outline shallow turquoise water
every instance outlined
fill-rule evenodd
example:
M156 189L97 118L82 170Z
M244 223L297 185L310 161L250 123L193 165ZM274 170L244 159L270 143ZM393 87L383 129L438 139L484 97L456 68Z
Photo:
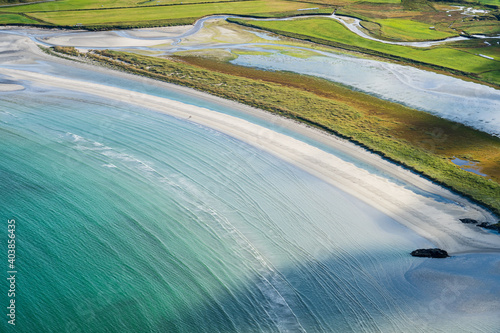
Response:
M55 67L50 62L40 61L35 64L22 66L22 69L28 69L36 72L47 73L59 77L76 79L85 82L90 82L125 89L168 99L201 107L218 112L238 117L272 130L292 137L330 153L346 161L377 175L381 176L392 182L405 187L420 195L431 197L440 202L450 202L450 200L433 193L427 192L411 184L404 182L388 173L337 149L314 140L308 137L281 126L275 122L269 122L249 113L245 113L205 98L184 94L180 92L158 86L147 79L138 77L137 80L130 80L97 72L84 70L69 66L59 64ZM8 68L18 69L19 66L4 66Z
M210 129L162 114L121 103L57 89L29 87L26 91L0 94L0 219L16 218L17 223L18 255L17 332L24 332L420 332L429 332L429 326L464 328L470 325L492 332L498 320L450 320L450 314L433 313L423 318L422 313L433 306L440 283L423 284L422 274L432 269L443 276L448 268L412 258L408 254L413 248L432 245L377 211L301 170L253 147ZM3 319L0 331L15 331ZM6 233L0 239L0 249L6 249ZM9 301L2 293L2 305ZM3 279L2 291L8 287Z

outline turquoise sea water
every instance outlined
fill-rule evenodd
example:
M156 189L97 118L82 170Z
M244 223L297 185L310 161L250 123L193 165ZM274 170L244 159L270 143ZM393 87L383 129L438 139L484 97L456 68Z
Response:
M489 286L488 291L498 295L491 273L475 271L478 277L468 276L479 260L472 255L455 258L443 264L427 260L416 260L408 255L411 250L432 244L374 209L299 169L251 146L208 128L180 119L114 101L57 89L25 85L29 87L23 92L0 93L0 216L4 227L10 218L16 218L17 254L17 325L13 329L4 319L0 323L0 331L39 332L426 332L448 328L467 330L474 328L493 333L499 319L485 320L461 308L461 303L470 300L476 289L449 289L459 294L463 301L448 301L457 294L445 291L457 284L448 270L460 263L454 275ZM481 259L485 270L495 269L499 259ZM2 279L2 309L8 305L6 280ZM0 238L0 249L7 249L7 231Z

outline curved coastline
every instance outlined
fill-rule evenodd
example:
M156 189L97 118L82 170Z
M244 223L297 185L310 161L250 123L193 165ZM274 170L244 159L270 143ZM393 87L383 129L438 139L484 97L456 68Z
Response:
M49 51L36 45L49 45L29 36L0 35L0 64L0 78L6 86L23 87L24 91L0 92L4 161L2 168L6 173L6 209L20 213L19 220L28 222L22 235L25 257L23 278L26 288L19 290L26 306L18 317L19 328L34 331L45 328L56 331L78 330L166 331L289 331L314 332L405 331L467 331L496 332L499 326L500 288L500 235L459 221L463 217L496 223L500 217L478 204L387 158L341 137L320 122L301 122L200 91L203 77L198 75L189 87L163 82L119 66ZM101 33L146 44L174 31L162 28L148 31L110 31ZM409 253L416 248L437 246L452 254L448 259L413 258ZM173 66L164 74L179 72L186 78L195 73ZM18 172L26 174L27 186L15 179ZM281 99L272 105L285 108L288 102ZM214 84L225 82L224 77L214 76ZM371 98L369 108L380 103ZM189 26L176 30L186 34ZM46 257L52 264L43 268ZM172 47L181 39L172 39Z
M499 136L498 122L496 122L499 97L498 92L494 87L466 80L461 77L441 76L437 73L399 64L380 62L370 59L352 58L324 51L295 46L290 46L295 50L313 51L319 57L312 57L307 60L272 52L265 56L241 54L230 63L250 67L256 67L266 70L279 70L311 75L342 84L383 99L391 101L439 116L443 118L464 124L494 136ZM266 43L265 41L256 43L235 42L207 43L203 41L194 44L183 37L197 34L207 20L215 18L224 18L228 16L212 16L197 21L196 26L175 27L144 30L109 31L103 32L59 32L55 33L35 30L19 31L0 30L5 33L24 35L45 46L72 46L81 49L112 49L120 51L129 50L153 52L153 56L167 56L180 52L210 49L232 50L245 49L267 51L266 45L279 48L286 45L279 42ZM354 60L359 66L351 65ZM179 40L184 43L178 45ZM380 82L375 82L378 77Z
M371 205L443 248L455 253L500 251L500 237L463 224L457 219L464 216L493 222L495 218L492 214L443 188L385 160L353 144L295 122L234 102L228 101L190 89L101 68L72 62L71 66L81 66L93 71L97 70L139 81L144 80L188 94L200 96L254 115L285 127L350 154L426 191L450 199L453 203L438 202L415 193L382 177L373 174L324 151L300 141L242 119L159 97L103 85L56 77L49 75L13 69L4 69L4 73L15 79L30 81L38 85L45 85L82 92L112 99L119 99L126 102L162 112L212 128L253 145L299 167ZM44 54L26 38L24 46L40 57L67 64L68 60L56 59Z

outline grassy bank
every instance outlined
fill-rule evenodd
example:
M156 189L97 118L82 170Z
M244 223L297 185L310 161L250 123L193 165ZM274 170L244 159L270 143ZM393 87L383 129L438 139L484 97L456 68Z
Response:
M393 103L383 101L371 96L353 91L324 80L290 73L264 72L200 58L172 59L155 58L134 54L109 51L101 51L86 56L96 61L134 73L193 88L259 108L303 122L348 139L389 159L402 164L486 206L500 215L500 171L498 167L500 160L500 140L477 130ZM491 180L463 170L449 162L452 156L478 161L483 173L489 174Z

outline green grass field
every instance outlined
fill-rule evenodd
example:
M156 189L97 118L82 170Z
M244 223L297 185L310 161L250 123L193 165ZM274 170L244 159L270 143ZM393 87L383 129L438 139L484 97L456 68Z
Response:
M457 12L448 15L446 10L455 8L447 4L429 2L425 0L308 0L304 1L286 0L161 0L59 0L13 7L3 7L0 12L26 14L29 20L5 15L0 24L17 23L23 22L33 24L50 25L71 27L76 25L92 29L160 26L188 24L203 16L217 14L232 14L273 17L280 16L291 16L299 14L330 13L336 8L339 14L344 13L363 19L368 30L380 38L413 41L445 38L454 34L458 34L458 30L464 30L468 33L500 33L500 25L491 12L479 20L463 21L464 17ZM296 9L312 8L317 7L321 9L300 12ZM436 29L428 29L432 25Z
M5 13L5 14L0 12L0 24L35 24L39 23L39 22L29 18L22 15L17 14Z
M500 7L500 0L478 0L476 1L482 4L491 5L495 6ZM477 2L475 1L470 1L473 2Z
M30 5L6 9L6 11L28 13L32 17L41 21L60 26L73 26L77 25L88 26L117 26L159 24L184 24L193 22L200 17L217 14L229 14L263 16L274 16L303 14L297 9L315 8L319 5L281 0L233 1L206 3L186 4L176 0L170 3L177 3L177 5L121 8L116 8L92 10L88 9L74 10L76 8L94 8L100 5L96 0L76 0L75 2L65 1ZM134 6L134 0L117 0L105 5L109 7ZM320 9L320 12L331 13L333 9ZM318 11L308 10L309 13Z
M0 0L0 6L9 5L20 5L29 3L38 1L36 0Z
M11 7L5 11L8 11L21 13L26 13L42 11L62 11L88 9L118 8L165 5L171 5L193 3L225 2L235 0L156 0L152 1L140 0L59 0L57 1L52 1L41 3L19 6Z
M433 40L438 40L457 35L457 33L452 31L448 32L440 31L434 29L430 29L431 25L425 23L412 20L400 19L382 19L375 22L381 25L381 35L384 37L395 40L406 41Z
M353 49L351 46L364 49L365 51L370 50L385 54L403 58L410 60L439 66L463 72L475 74L481 79L488 79L491 83L500 84L500 79L496 75L482 76L484 72L497 71L500 65L499 61L487 59L476 55L469 50L465 51L446 47L436 47L429 49L421 49L403 46L386 44L379 42L365 39L351 32L340 23L334 20L326 18L308 18L285 21L259 21L240 19L231 19L231 21L245 24L254 27L261 28L292 37L308 40L328 45Z
M358 2L369 3L393 4L397 4L401 3L401 0L302 0L302 2L307 2L316 4L320 4L334 6L343 6L353 4Z

